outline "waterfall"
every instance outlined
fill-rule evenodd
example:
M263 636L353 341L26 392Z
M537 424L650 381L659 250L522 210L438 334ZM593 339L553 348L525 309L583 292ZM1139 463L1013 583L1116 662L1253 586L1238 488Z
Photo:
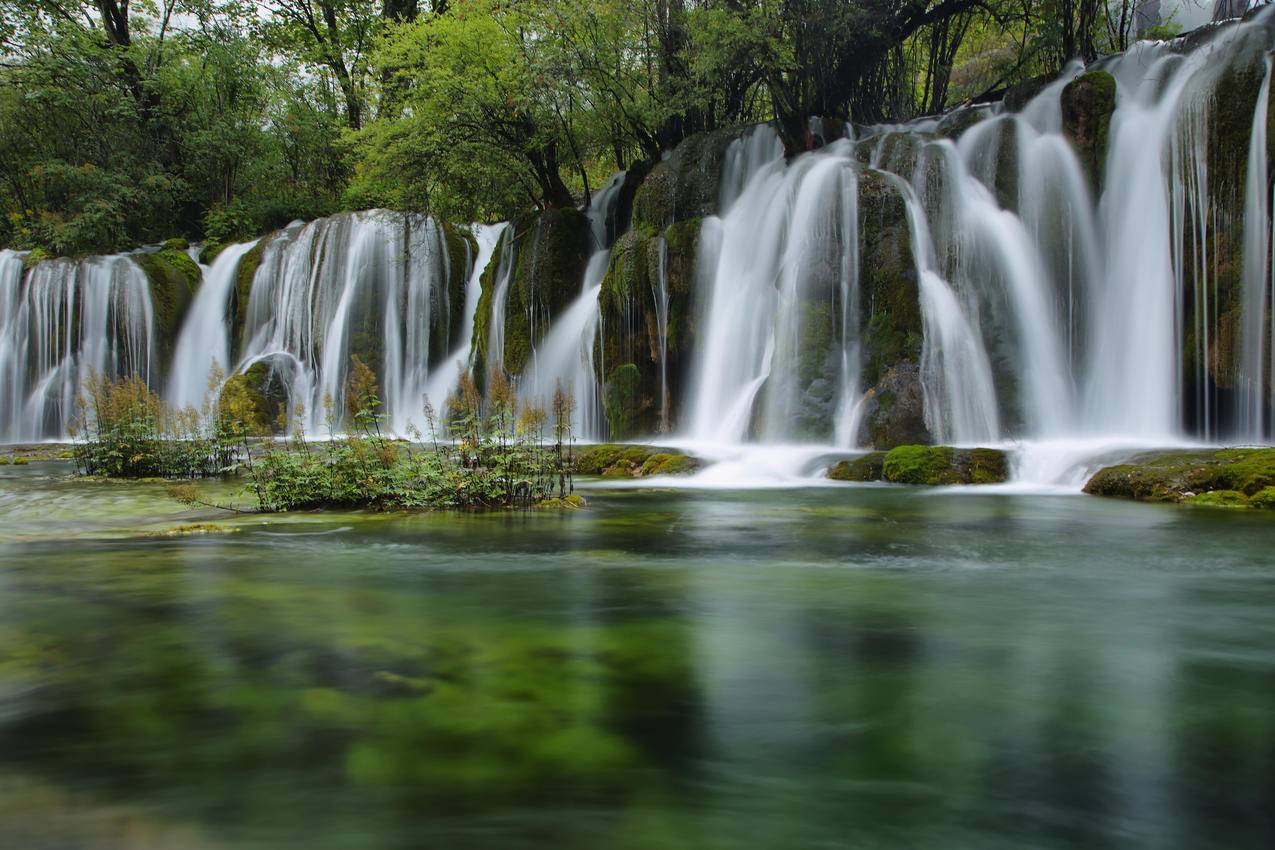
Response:
M657 239L657 256L658 260L656 280L652 288L652 300L655 313L660 371L660 402L659 427L661 432L670 431L670 402L668 382L668 340L670 300L668 282L668 245L665 237L662 233Z
M468 365L473 339L474 327L481 291L481 279L503 234L509 229L507 222L494 225L476 225L473 230L478 249L467 283L461 333L455 345L444 361L429 375L424 394L436 411L442 410L446 400L456 386L462 370Z
M99 374L114 378L136 376L154 387L159 374L154 341L154 319L148 281L142 269L126 255L105 256L42 262L23 276L21 256L5 251L0 256L0 324L0 375L5 379L0 391L0 440L11 442L64 438L76 413L75 403L89 374Z
M450 337L453 314L449 285L453 275L443 229L430 218L378 211L337 216L286 229L267 242L252 283L244 332L245 346L235 369L243 371L256 362L266 362L288 385L294 414L299 407L306 430L323 434L343 423L345 386L352 354L359 356L378 373L384 412L391 430L400 432L412 424L423 428L422 408L432 369L455 348ZM456 270L469 280L469 269Z
M522 403L538 405L548 410L557 387L571 393L575 403L572 424L575 435L587 440L599 440L606 436L605 418L595 370L594 351L600 320L598 305L603 280L607 271L614 235L614 215L626 174L618 171L591 199L586 212L590 225L593 251L586 265L579 296L556 318L548 333L534 345L528 364L518 382L519 396Z
M217 256L210 268L206 268L202 283L192 303L177 340L167 387L167 401L180 408L192 407L199 410L207 395L215 389L208 384L214 366L224 371L231 367L231 299L240 262L243 256L258 243L254 241L226 246Z
M1273 278L1269 271L1271 231L1270 214L1270 190L1267 159L1267 117L1273 59L1268 55L1265 59L1265 71L1254 109L1247 162L1244 216L1242 323L1240 333L1242 344L1239 364L1237 432L1243 438L1259 442L1267 433L1268 413L1266 396L1275 368L1275 358L1268 364L1266 351L1271 342L1266 318L1271 305Z

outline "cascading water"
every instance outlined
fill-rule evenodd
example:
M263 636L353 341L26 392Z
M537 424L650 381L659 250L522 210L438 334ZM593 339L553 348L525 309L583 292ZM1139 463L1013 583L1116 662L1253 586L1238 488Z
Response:
M508 229L507 222L495 225L475 225L474 230L477 252L467 284L460 337L446 359L430 374L426 385L425 394L436 411L441 410L451 392L456 386L462 371L468 364L472 345L475 320L481 293L481 279L502 236Z
M1267 388L1275 371L1275 352L1268 361L1267 350L1275 333L1275 324L1267 325L1267 315L1275 296L1275 278L1270 271L1271 225L1270 209L1271 195L1267 161L1267 123L1273 59L1268 55L1265 59L1265 72L1254 111L1247 163L1243 265L1242 347L1237 378L1239 407L1237 429L1240 436L1259 442L1267 432L1266 424L1272 417Z
M239 372L260 361L285 374L292 405L303 404L303 421L308 432L328 432L330 423L338 425L344 420L344 391L352 354L361 356L380 376L384 409L392 431L402 431L411 423L424 427L422 408L432 365L445 359L454 347L449 333L452 320L449 254L440 225L425 217L373 211L323 219L283 231L265 246L249 297L243 351L236 368Z
M518 383L520 400L548 409L558 388L571 393L575 406L572 421L574 433L585 440L602 439L605 435L604 419L594 365L594 348L600 322L598 303L610 256L610 249L616 235L613 231L614 213L626 172L619 172L594 195L586 212L590 222L593 251L588 261L582 282L581 293L555 321L549 331L535 347Z
M0 440L12 442L64 438L76 413L75 404L86 380L92 373L114 378L137 376L153 386L158 376L153 312L147 277L138 265L126 255L43 262L23 276L21 255L2 251L0 258L0 385Z
M192 303L176 344L167 389L167 401L180 408L190 407L200 409L206 397L217 388L209 386L214 367L226 372L231 366L231 336L232 332L231 299L240 262L243 256L257 244L255 240L247 243L228 245L218 254L211 267L206 267L202 283Z

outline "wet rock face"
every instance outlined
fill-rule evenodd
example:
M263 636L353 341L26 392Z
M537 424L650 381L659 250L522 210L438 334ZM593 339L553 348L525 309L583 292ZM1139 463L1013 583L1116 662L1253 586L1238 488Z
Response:
M663 228L672 223L718 213L722 170L726 152L732 142L750 132L751 126L729 128L691 136L678 145L666 158L655 166L637 188L633 203L632 219L634 227Z
M925 421L924 393L921 382L919 364L909 360L890 367L866 393L863 402L861 431L858 438L858 443L880 449L890 449L901 445L932 442L932 436Z
M520 374L534 347L549 330L553 321L578 296L591 249L591 227L585 214L575 209L556 209L527 215L512 223L503 236L482 279L483 293L479 304L474 333L475 363L481 380L485 376L487 357L486 347L502 254L512 238L513 275L506 294L503 361L505 370L511 374Z
M136 254L133 259L144 270L149 282L156 329L158 348L164 369L170 363L186 313L202 280L202 273L198 265L182 250L167 247L157 252Z
M676 401L681 398L695 328L692 294L701 220L691 218L658 231L643 227L629 231L615 243L599 300L602 321L594 361L598 379L603 388L604 408L612 438L618 439L670 430L676 425ZM667 299L667 311L660 310L661 298Z
M1110 121L1116 105L1116 81L1111 74L1099 70L1081 74L1063 89L1061 100L1064 132L1070 141L1096 192L1102 184L1104 166L1108 144Z

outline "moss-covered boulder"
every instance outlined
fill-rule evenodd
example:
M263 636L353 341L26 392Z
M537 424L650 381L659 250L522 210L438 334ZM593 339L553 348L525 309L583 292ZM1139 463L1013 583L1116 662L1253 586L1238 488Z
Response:
M979 123L989 114L985 108L975 107L964 107L953 110L945 115L940 119L935 132L941 138L959 139L967 130Z
M711 215L718 212L723 165L731 143L752 131L753 126L735 127L693 135L684 140L642 180L633 201L632 226L661 229L675 222Z
M882 464L884 480L892 483L924 485L985 484L1003 483L1009 476L1008 456L1002 450L986 448L967 449L936 446L908 445L895 448L886 454Z
M861 402L859 443L886 450L902 445L932 442L932 436L925 420L925 401L919 366L915 360L905 360L890 367L865 394Z
M884 480L884 463L886 452L879 451L867 453L851 459L841 461L834 465L827 473L827 477L832 480L854 482L872 482Z
M145 273L149 281L158 344L162 363L166 366L170 362L185 315L202 280L202 273L197 263L181 250L163 249L159 251L133 255L133 259Z
M1095 70L1080 75L1064 87L1061 100L1064 133L1072 145L1096 192L1102 184L1104 166L1108 149L1110 121L1116 105L1117 84L1115 78L1105 71Z
M659 475L680 475L695 472L703 466L698 459L674 449L645 445L617 444L598 444L582 447L575 459L575 473L582 475L600 476L606 478L629 478Z
M591 226L585 214L575 209L556 209L523 216L512 223L504 232L481 282L482 289L474 331L474 360L480 383L490 369L488 349L497 293L506 271L510 274L504 295L503 362L505 371L516 376L521 373L534 347L548 331L554 319L578 296L591 250Z
M1085 485L1084 492L1093 495L1125 498L1155 502L1181 502L1214 493L1238 493L1249 499L1264 500L1264 491L1275 487L1275 448L1256 449L1225 449L1153 452L1135 456L1130 461L1101 469ZM1205 504L1235 500L1232 495L1220 495L1204 499Z
M675 401L681 397L695 331L693 288L701 219L679 221L660 231L640 226L624 234L613 247L608 269L598 298L604 332L599 335L594 359L598 379L603 387L604 408L613 440L671 430L676 426Z

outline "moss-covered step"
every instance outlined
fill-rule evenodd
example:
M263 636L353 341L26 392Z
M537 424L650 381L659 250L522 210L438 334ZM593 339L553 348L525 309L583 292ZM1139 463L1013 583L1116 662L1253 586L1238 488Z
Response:
M883 481L891 483L935 486L942 485L1004 483L1009 477L1008 457L1003 450L988 448L958 448L938 446L907 445L897 447L887 452L872 452L837 463L827 474L831 480L862 482Z
M646 445L624 444L598 444L581 447L575 461L575 473L582 475L596 475L605 478L631 478L661 475L680 475L695 472L703 466L701 461L676 449Z
M1275 448L1230 449L1149 452L1135 457L1125 463L1107 467L1097 472L1084 487L1084 492L1093 495L1124 498L1153 502L1180 502L1218 506L1275 508Z
M167 247L155 252L133 254L132 258L147 276L149 282L157 335L162 362L166 365L170 362L185 315L202 280L202 272L197 263L182 250Z

